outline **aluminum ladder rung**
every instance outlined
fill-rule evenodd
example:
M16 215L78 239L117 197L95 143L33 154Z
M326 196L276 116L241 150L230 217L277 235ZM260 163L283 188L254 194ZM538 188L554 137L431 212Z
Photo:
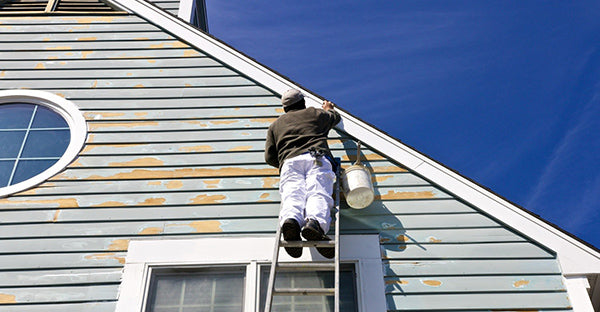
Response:
M335 288L275 288L273 294L273 295L286 296L331 296L335 295Z
M280 243L280 247L329 247L334 248L335 246L335 242L334 240L326 241L289 241L281 240Z
M277 263L277 269L281 269L283 271L330 271L335 270L335 262L327 263L319 263L308 262L304 263Z

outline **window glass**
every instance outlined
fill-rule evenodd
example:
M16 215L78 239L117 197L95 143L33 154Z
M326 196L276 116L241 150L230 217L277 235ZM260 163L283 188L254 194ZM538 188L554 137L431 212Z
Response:
M273 296L272 311L276 312L299 311L316 311L325 312L334 311L334 296ZM275 288L334 288L334 275L333 271L304 272L281 272L277 272ZM353 266L349 266L343 266L340 271L340 311L351 312L357 312L356 291ZM260 306L261 311L264 310L270 267L264 265L261 269Z
M14 165L14 161L2 160L0 160L0 186L4 186L7 185Z
M27 141L24 147L21 157L25 158L44 157L53 157L60 158L68 146L70 139L70 133L68 128L63 130L31 130L28 135Z
M169 312L173 311L188 312L204 311L225 312L243 312L243 297L245 278L245 271L241 268L224 269L203 269L199 271L183 272L166 272L153 274L148 307L147 312Z
M67 149L70 142L70 131L68 125L61 115L46 107L41 105L22 103L0 104L0 162L0 188L16 184L29 179L43 172L49 168L61 158Z
M12 158L16 159L22 146L18 143L22 143L26 133L26 131L4 131L0 130L0 158Z
M14 175L13 179L11 184L19 183L28 179L42 172L54 164L57 160L27 160L23 159L18 162Z
M2 104L0 112L0 129L26 129L30 123L32 115L35 105L25 104Z
M67 122L59 115L50 109L46 107L42 106L38 106L35 117L32 124L32 129L43 128L68 128Z

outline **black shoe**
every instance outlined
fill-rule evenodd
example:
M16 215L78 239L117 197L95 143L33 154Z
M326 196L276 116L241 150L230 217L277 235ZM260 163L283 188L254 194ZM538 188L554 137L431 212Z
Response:
M281 227L281 231L283 235L285 241L301 241L300 232L300 228L299 223L294 219L290 218L286 219ZM292 257L297 258L301 257L302 253L302 247L285 247L286 252Z
M325 235L322 229L317 221L313 219L308 219L305 226L302 228L301 233L304 238L308 241L330 241L331 239ZM327 258L331 259L335 257L335 252L334 248L330 247L317 247L317 251L323 256Z

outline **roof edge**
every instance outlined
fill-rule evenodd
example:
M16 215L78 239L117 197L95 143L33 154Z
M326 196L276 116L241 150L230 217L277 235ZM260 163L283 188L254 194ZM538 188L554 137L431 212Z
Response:
M461 199L472 204L502 222L512 227L525 235L556 252L565 275L590 274L600 274L600 250L597 249L527 210L512 203L406 144L343 110L341 110L342 120L338 127L400 163L416 173L439 185ZM291 88L296 88L305 93L308 105L320 107L323 98L221 41L143 0L109 0L148 20L193 46L201 50L275 92L280 94Z

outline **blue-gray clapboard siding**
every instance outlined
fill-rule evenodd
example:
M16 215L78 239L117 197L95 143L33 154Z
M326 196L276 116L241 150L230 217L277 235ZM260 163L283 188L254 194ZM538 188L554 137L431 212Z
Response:
M281 112L277 95L136 16L104 17L58 17L0 18L0 89L29 88L53 92L69 99L79 106L88 121L89 136L79 158L64 171L38 187L0 200L0 311L113 311L116 302L121 275L129 240L139 238L197 237L217 234L274 233L279 203L277 170L263 164L264 135L268 126ZM378 200L365 210L343 209L343 233L378 233L380 237L388 307L390 311L449 310L483 311L515 309L567 311L570 307L558 264L554 255L389 159L366 146L363 151L373 175ZM344 132L332 131L329 144L346 167L356 160L356 145Z
M162 9L176 16L177 16L179 8L179 0L147 0L147 1L152 3Z

